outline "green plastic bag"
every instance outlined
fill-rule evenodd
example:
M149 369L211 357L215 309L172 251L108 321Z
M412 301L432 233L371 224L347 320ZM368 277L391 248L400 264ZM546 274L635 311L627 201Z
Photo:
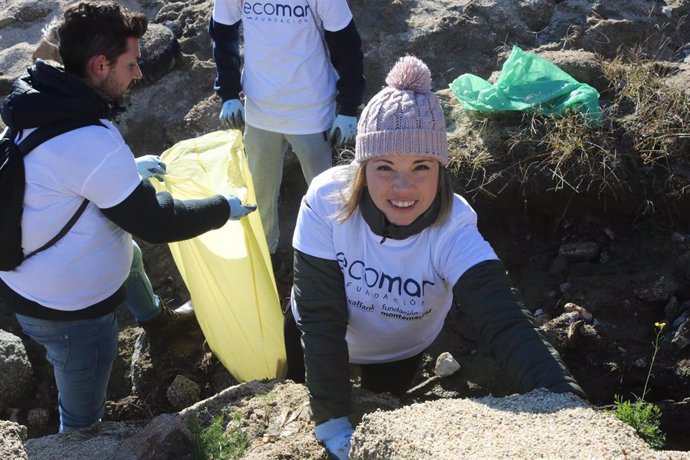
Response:
M470 74L464 74L455 79L449 86L464 108L468 110L483 112L510 111L535 111L545 114L561 114L570 109L581 113L595 126L601 124L603 116L599 103L599 94L593 87L579 82L554 64L533 53L523 51L515 45L510 55L504 64L498 80L495 85L477 76Z

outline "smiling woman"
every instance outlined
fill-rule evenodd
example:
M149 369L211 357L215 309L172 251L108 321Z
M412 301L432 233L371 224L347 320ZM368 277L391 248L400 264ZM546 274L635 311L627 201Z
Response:
M365 169L367 186L374 205L383 212L388 221L396 225L408 225L412 223L428 209L436 197L438 190L440 165L437 160L421 156L387 155L367 162Z
M439 334L449 311L456 303L471 320L518 392L541 388L585 396L554 350L539 333L518 298L513 293L504 267L477 228L477 215L463 197L453 194L447 172L448 150L445 121L439 101L431 90L431 75L425 63L409 55L399 60L386 79L387 86L368 102L359 121L354 163L329 169L313 180L302 203L293 239L295 254L293 297L285 318L285 334L289 379L307 384L317 437L338 460L347 459L353 430L348 418L350 395L349 363L361 368L361 386L372 391L401 395L408 389L424 353Z

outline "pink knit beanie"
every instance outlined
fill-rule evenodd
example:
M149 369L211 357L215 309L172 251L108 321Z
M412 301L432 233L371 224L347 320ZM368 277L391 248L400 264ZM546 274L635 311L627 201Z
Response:
M448 148L445 121L440 104L435 94L431 92L431 75L427 66L418 57L406 56L399 59L387 76L386 81L387 86L375 95L365 107L358 123L355 153L356 160L363 161L374 157L391 154L402 155L418 155L432 157L445 166L448 162Z

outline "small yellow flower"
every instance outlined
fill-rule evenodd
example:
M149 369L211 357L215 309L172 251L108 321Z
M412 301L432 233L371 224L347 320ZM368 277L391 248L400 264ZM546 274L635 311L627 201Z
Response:
M654 323L655 327L656 327L661 330L662 329L666 326L666 323L664 322L656 322Z

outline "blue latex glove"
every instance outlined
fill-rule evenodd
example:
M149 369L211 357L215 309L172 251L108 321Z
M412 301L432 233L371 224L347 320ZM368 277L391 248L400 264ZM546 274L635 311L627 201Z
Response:
M230 208L230 220L239 220L247 215L252 212L256 210L256 205L248 204L243 205L240 199L234 196L230 196L227 198Z
M348 460L351 446L351 437L354 431L350 422L346 416L331 419L316 426L316 438L323 443L330 454L339 460Z
M342 115L337 115L331 128L329 135L332 145L339 147L348 144L352 144L354 143L357 131L357 117Z
M166 172L166 167L165 163L161 161L159 156L153 155L145 155L135 159L139 175L144 179L154 177L161 181L163 176Z
M223 103L219 117L220 121L230 129L234 129L243 130L244 126L244 109L242 104L239 99L230 99Z

